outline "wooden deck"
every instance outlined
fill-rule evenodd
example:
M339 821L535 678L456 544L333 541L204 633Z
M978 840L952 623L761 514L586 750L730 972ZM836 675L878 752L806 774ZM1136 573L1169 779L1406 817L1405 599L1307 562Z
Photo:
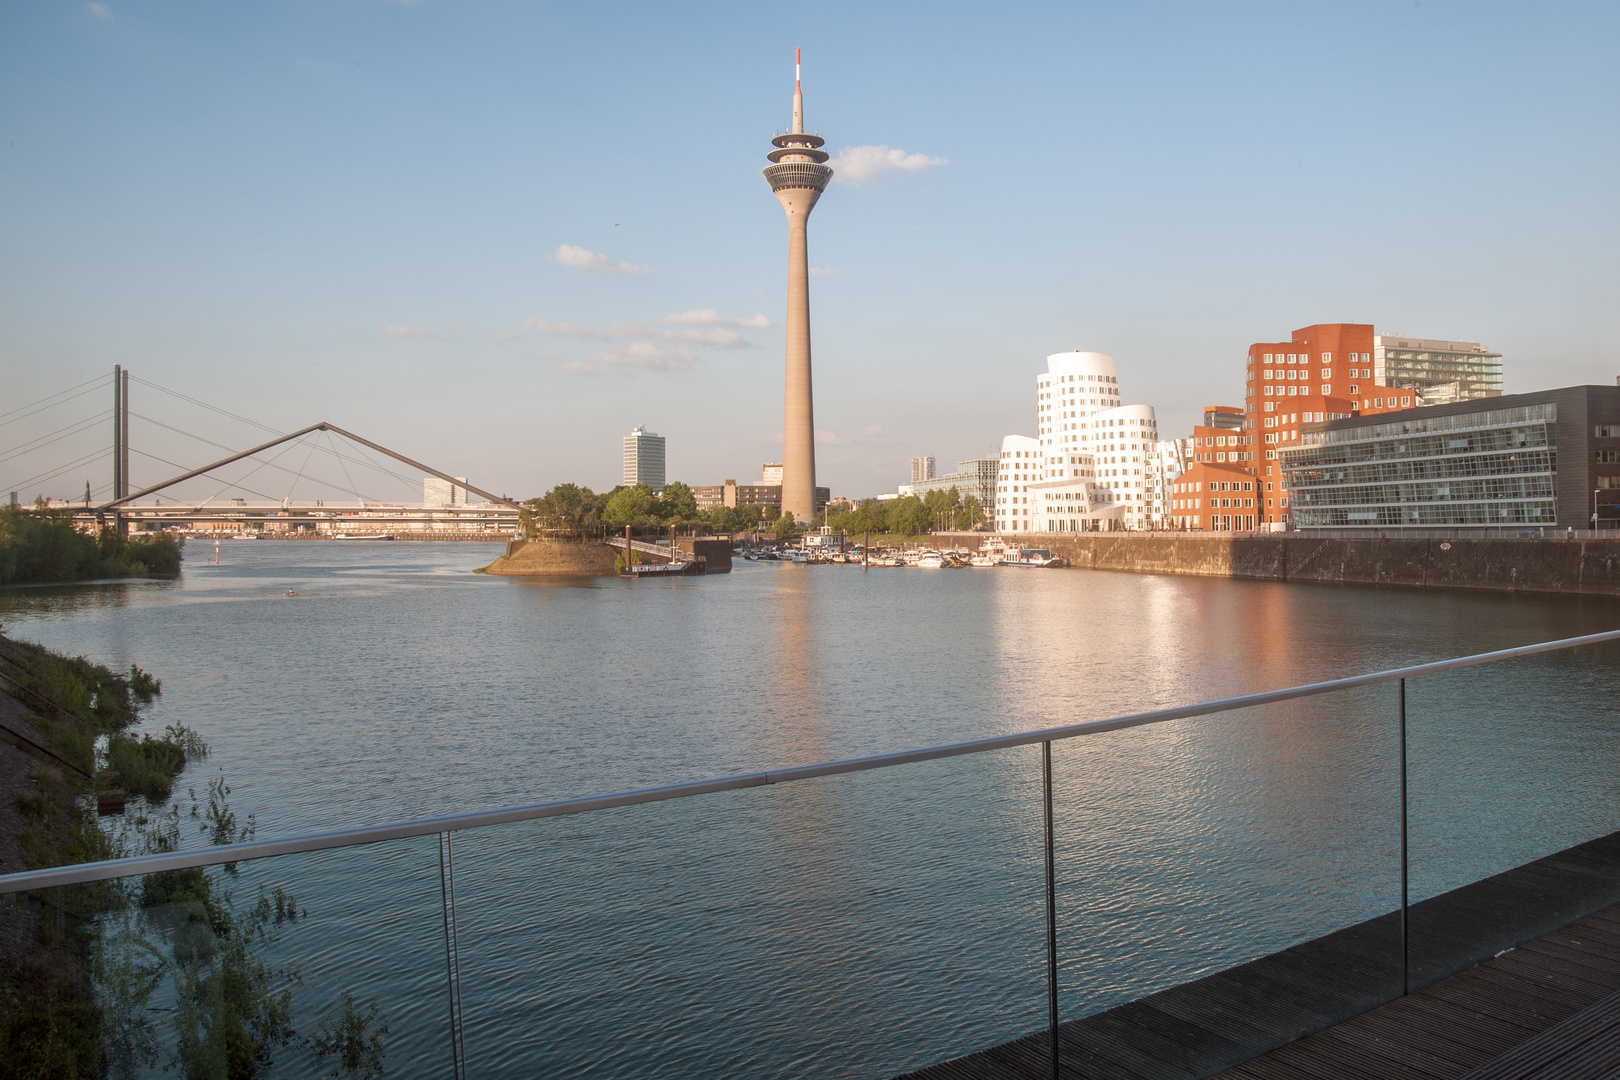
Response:
M1059 1027L1061 1076L1153 1080L1312 1080L1407 1077L1440 1080L1620 1076L1620 1000L1608 1000L1620 991L1620 834L1613 834L1415 905L1409 912L1412 994L1401 998L1399 915L1394 913ZM1037 1080L1052 1076L1045 1031L908 1074L917 1080Z

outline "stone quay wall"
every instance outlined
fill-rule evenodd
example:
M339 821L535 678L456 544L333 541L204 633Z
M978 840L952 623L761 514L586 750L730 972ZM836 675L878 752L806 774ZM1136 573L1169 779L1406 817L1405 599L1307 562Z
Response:
M1018 538L1063 556L1067 566L1085 569L1224 577L1257 580L1371 584L1605 595L1620 595L1620 540L1560 539L1417 539L1383 538L1328 539L1295 533L1251 536L1203 536L1183 534L1096 534L1067 537L1051 534Z

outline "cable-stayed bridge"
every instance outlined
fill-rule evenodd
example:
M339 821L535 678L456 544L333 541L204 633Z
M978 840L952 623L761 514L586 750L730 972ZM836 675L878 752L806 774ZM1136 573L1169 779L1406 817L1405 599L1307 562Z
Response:
M176 530L189 533L300 537L342 536L356 538L379 535L503 539L517 531L518 503L326 421L284 433L248 418L143 379L116 365L112 373L0 414L0 434L73 414L76 404L81 415L0 451L0 477L11 471L22 476L0 484L12 503L27 502L104 527ZM173 423L131 410L131 382L190 408L275 436L241 450L199 433L197 423ZM199 442L227 454L201 465L187 466L130 440L135 420L180 440ZM81 470L87 474L82 498L51 494ZM131 457L139 458L149 481L137 487L131 477ZM113 408L94 407L95 398L109 390ZM81 454L87 442L101 444Z

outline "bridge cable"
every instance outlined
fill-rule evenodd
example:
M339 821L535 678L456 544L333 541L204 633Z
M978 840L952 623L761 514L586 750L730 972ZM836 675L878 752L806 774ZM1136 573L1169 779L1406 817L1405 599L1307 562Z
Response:
M298 481L303 479L305 470L318 444L318 439L310 439L308 452L305 460L289 485L288 494L282 502L290 503Z
M182 400L276 435L285 434L284 432L216 406L173 390L137 376L130 375L134 381Z
M352 489L356 487L351 475L349 473L341 455L337 451L331 431L323 432L327 437L328 444L332 446L331 453L336 457L345 477ZM363 504L364 497L356 489L354 492Z
M32 485L46 482L96 459L105 457L107 451L99 449L90 454L51 471L45 472L15 483L15 489L21 491ZM7 489L11 488L12 484L6 484Z
M273 502L277 501L275 496L252 489L239 482L230 482L220 489L220 494L234 487ZM185 470L184 466L161 457L132 447L132 452L178 469ZM211 502L219 493L204 501ZM248 475L252 475L251 471Z
M0 452L0 462L4 462L75 435L100 424L110 415L111 410L107 409L24 443Z
M0 415L0 426L20 420L86 395L100 388L100 384L109 380L106 375L99 379L70 389L7 412ZM71 398L62 396L67 394L72 394ZM51 398L62 398L52 402ZM73 390L79 390L79 393L73 394Z
M235 448L172 426L143 415L133 412L129 414L144 421L226 451L230 453L238 453ZM364 496L360 491L352 489L345 489L331 482L329 486L341 491L345 491L363 500ZM272 461L264 463L273 468L293 475L293 470ZM321 449L323 453L328 451L317 444L317 448ZM354 483L350 478L350 484Z

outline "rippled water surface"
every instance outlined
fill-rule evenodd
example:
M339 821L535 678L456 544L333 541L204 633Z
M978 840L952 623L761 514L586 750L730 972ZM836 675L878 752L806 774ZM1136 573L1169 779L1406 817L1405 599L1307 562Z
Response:
M255 813L263 837L627 788L1049 726L1620 627L1613 600L1259 583L1075 571L937 571L743 564L732 575L636 583L599 579L538 583L471 574L500 551L485 545L230 542L216 568L195 544L182 579L0 592L6 633L120 666L138 662L165 683L148 725L183 721L204 733L215 752L191 779L222 769L239 811ZM454 847L466 1052L474 1076L888 1075L1017 1036L1045 1022L1040 749L1024 749L459 834ZM1390 909L1399 901L1394 686L1059 743L1054 750L1063 1015L1081 1015ZM1413 894L1428 895L1615 828L1616 653L1590 650L1414 681L1410 686ZM312 913L276 947L303 970L294 1013L305 1029L342 988L378 1003L388 1023L389 1075L426 1075L449 1067L439 849L429 838L247 864L238 889L285 883ZM286 1048L272 1071L308 1075L306 1052Z

